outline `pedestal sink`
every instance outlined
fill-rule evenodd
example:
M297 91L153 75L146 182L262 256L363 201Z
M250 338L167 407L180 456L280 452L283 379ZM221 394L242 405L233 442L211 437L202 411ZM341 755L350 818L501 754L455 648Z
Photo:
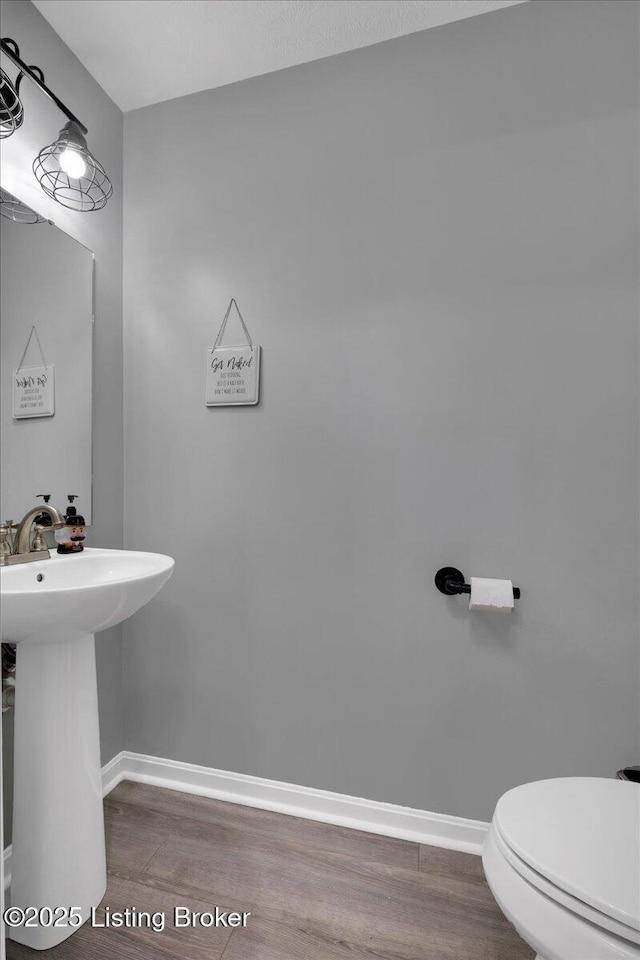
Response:
M152 599L171 575L175 560L161 554L87 548L77 555L53 555L51 559L0 568L2 611L2 641L17 643L15 726L14 803L11 898L12 907L76 908L74 915L83 923L105 894L106 878L94 634L126 619ZM35 949L48 949L70 936L79 924L52 926L46 914L36 926L13 928L10 937Z

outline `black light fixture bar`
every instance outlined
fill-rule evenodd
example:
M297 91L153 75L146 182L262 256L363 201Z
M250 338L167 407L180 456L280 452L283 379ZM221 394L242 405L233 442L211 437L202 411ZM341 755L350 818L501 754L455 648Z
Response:
M84 135L88 134L88 129L51 90L44 82L44 75L40 68L28 65L21 59L18 45L9 37L0 39L0 50L21 70L16 82L17 89L22 75L27 76L47 97L53 101L58 108L67 118L78 126ZM41 80L35 71L41 74Z

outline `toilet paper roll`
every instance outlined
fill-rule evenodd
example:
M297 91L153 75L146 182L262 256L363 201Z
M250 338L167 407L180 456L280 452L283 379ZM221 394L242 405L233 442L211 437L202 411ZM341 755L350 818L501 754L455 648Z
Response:
M511 580L470 577L471 588L469 606L469 610L507 612L512 611L514 607L513 585Z

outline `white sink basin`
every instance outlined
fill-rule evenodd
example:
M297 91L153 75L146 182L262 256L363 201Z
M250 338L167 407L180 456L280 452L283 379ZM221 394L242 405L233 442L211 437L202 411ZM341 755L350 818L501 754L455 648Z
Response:
M30 639L37 641L63 639L73 632L94 633L112 626L127 618L151 599L171 575L175 561L168 556L152 553L88 548L76 555L52 554L51 559L0 568L2 611L2 641L14 642Z
M3 641L17 642L14 754L14 797L11 905L24 909L31 906L73 908L73 917L86 921L106 890L106 864L102 796L94 633L123 621L152 599L173 572L174 559L159 554L89 548L77 555L53 555L50 559L0 568ZM71 935L78 926L40 925L12 928L10 937L35 949L49 949Z

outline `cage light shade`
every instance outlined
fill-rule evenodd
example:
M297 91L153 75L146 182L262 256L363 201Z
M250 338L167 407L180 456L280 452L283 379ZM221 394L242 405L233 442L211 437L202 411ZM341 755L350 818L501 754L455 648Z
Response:
M26 204L21 201L4 189L0 187L0 215L17 223L24 224L37 224L47 222L45 218L40 215Z
M21 126L24 118L23 106L16 88L4 70L0 68L0 139L8 137Z
M88 148L85 138L77 124L70 120L65 126L52 144L43 148L33 162L33 171L45 193L60 204L70 209L82 212L89 212L103 208L113 193L113 187L103 167L93 156ZM71 156L74 162L68 162Z

